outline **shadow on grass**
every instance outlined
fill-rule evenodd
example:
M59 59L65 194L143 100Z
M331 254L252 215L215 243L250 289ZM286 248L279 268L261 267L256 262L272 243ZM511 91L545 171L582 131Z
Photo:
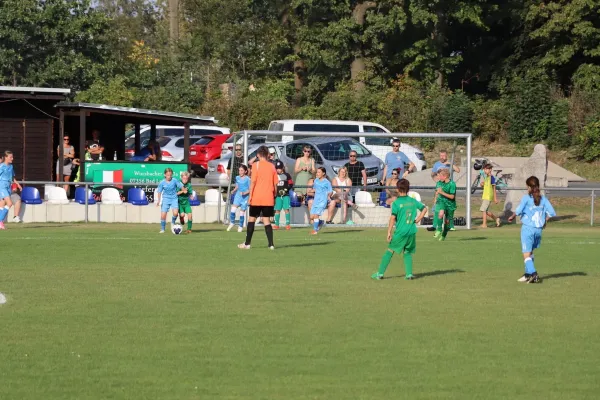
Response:
M462 273L466 272L464 270L456 269L451 269L447 270L438 270L416 274L414 275L414 279L418 279L435 276L456 273ZM395 276L391 276L387 279L398 278L404 278L404 275L399 275Z
M62 225L57 223L55 224L52 223L48 225L35 225L23 224L22 229L30 229L51 228L53 229L58 228L70 228L76 226L86 226L82 224L76 225L68 224Z
M338 229L340 230L335 230L333 231L327 230L319 232L321 234L333 234L348 233L353 232L351 233L358 232L363 232L363 230L359 229ZM330 226L332 227L327 227L327 229L335 229L335 226Z
M317 246L321 246L328 245L333 243L335 242L328 241L318 242L313 242L300 243L285 245L279 246L278 247L276 243L276 248L299 248Z
M542 275L542 280L571 277L578 276L587 276L587 273L583 272L571 272L567 273L560 273L543 276Z
M486 240L489 238L485 237L474 237L470 238L462 238L458 240L460 241L477 241Z
M576 215L562 215L554 217L551 219L555 221L560 221L573 219L577 217Z

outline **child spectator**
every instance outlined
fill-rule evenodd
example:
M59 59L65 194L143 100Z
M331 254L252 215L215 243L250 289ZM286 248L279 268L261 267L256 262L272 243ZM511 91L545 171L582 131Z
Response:
M238 168L238 172L235 178L235 186L232 192L234 199L231 207L230 216L230 223L227 229L229 232L234 226L235 218L237 209L240 208L240 214L238 232L242 232L245 221L245 216L248 205L251 181L247 175L248 173L248 167L242 163Z
M190 173L186 171L182 171L180 175L182 185L184 190L178 192L178 198L179 212L180 222L183 227L183 223L184 225L186 214L187 216L187 230L184 232L189 235L192 231L192 211L191 206L189 200L193 193L193 189L190 182Z
M456 203L455 199L456 191L456 185L450 178L450 174L448 169L440 169L438 173L439 180L441 183L440 187L436 189L437 196L436 203L436 212L438 212L438 225L434 237L439 239L440 241L444 241L451 227L450 222L454 217L454 213L456 209Z
M327 205L333 191L330 181L326 178L326 170L322 167L318 167L316 173L316 177L314 180L313 186L315 194L314 196L314 200L310 209L310 213L314 228L311 234L316 235L324 223L324 221L320 218Z
M497 228L500 226L500 218L495 216L489 209L492 201L496 204L498 204L496 188L496 183L495 178L492 174L492 165L487 163L484 167L484 172L486 176L484 180L481 184L482 188L483 186L482 202L480 210L483 214L483 219L482 228L487 228L487 220L488 216L495 220Z
M383 257L378 271L372 275L372 279L381 280L395 252L396 253L404 253L405 275L405 279L409 280L413 279L412 269L413 265L412 255L416 250L416 236L417 230L416 226L424 216L426 212L425 205L408 196L410 188L409 180L402 179L397 182L397 187L399 196L392 204L391 211L391 215L388 226L387 240L389 244L388 248Z
M278 230L280 225L280 216L282 209L285 215L286 225L286 230L290 230L290 201L289 190L291 190L293 186L293 181L291 175L285 171L284 163L280 161L276 161L275 165L279 180L276 188L277 196L275 199L275 224L273 229Z

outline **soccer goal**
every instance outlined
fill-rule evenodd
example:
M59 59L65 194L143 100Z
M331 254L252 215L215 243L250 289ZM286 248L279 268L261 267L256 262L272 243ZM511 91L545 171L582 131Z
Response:
M234 171L241 162L251 168L260 145L268 147L273 163L280 161L284 168L280 182L288 172L293 181L293 189L278 193L289 198L278 202L284 206L279 219L281 228L287 224L285 209L289 202L289 222L292 227L309 226L311 219L311 209L315 201L314 179L323 175L330 183L334 193L323 211L322 219L336 227L387 227L391 210L390 205L397 194L395 182L404 175L404 171L411 170L405 177L411 184L410 195L429 207L421 226L431 226L436 182L432 174L432 168L444 151L447 159L444 164L457 188L456 198L457 208L453 222L456 228L471 229L472 135L468 133L400 133L252 131L248 130L235 134L233 145L242 145L243 157L232 163ZM233 200L234 178L227 191L227 206L222 219L228 224L230 219L229 206ZM223 161L235 157L235 153L223 150Z

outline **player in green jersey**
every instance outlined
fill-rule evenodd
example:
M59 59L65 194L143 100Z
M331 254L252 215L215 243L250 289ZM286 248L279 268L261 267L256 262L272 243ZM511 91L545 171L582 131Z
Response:
M451 227L450 222L454 217L454 213L456 209L456 184L450 178L450 174L448 169L440 169L438 173L441 186L435 190L438 196L436 202L436 211L438 214L438 225L434 237L439 239L440 241L444 241Z
M416 249L416 237L417 229L416 224L418 224L424 216L426 212L425 205L408 196L410 185L409 181L405 179L401 179L397 182L398 198L392 203L391 210L391 215L388 227L387 240L389 244L380 264L378 272L374 273L371 277L377 280L383 279L384 274L395 252L396 253L404 253L405 275L405 279L409 280L413 278L412 269L413 265L412 254L414 254Z
M185 221L185 217L187 214L187 229L184 233L188 234L192 232L192 211L189 199L193 194L193 189L190 182L190 175L188 171L183 171L180 175L183 187L178 193L178 200L180 220L181 225L184 225Z

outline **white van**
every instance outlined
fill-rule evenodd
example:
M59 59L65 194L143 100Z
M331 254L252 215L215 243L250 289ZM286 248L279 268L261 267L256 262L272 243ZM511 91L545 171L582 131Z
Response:
M364 133L366 135L355 138L376 156L382 160L384 160L387 153L391 151L391 138L377 136L378 133L391 133L388 129L381 125L375 123L358 121L318 120L277 120L271 122L268 129L270 131L297 132L343 132ZM427 168L425 158L423 152L418 148L401 142L400 150L414 163L417 170L419 171ZM272 141L277 141L281 140L283 143L294 140L300 139L306 136L298 135L289 135L268 137L267 140Z

